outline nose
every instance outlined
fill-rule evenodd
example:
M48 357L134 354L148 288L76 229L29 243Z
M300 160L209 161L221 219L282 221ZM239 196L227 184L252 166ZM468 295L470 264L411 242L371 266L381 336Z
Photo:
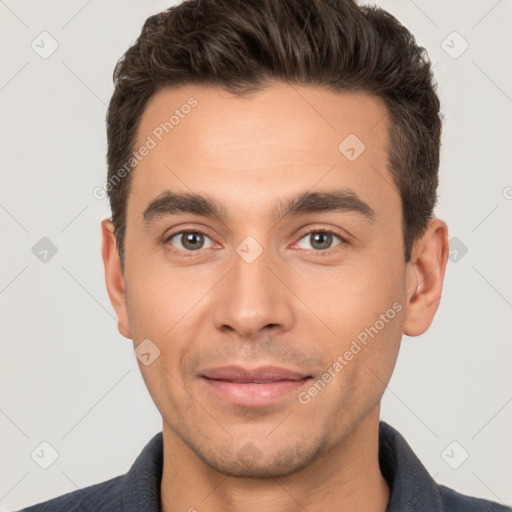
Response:
M271 257L265 250L253 261L235 253L232 269L215 289L215 307L213 319L216 328L223 331L235 331L239 336L248 338L256 336L263 330L284 331L290 330L294 319L293 308L293 293L287 288L285 270L282 263Z

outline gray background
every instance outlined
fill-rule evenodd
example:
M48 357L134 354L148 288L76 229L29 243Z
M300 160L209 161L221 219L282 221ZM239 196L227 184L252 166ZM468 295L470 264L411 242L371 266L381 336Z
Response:
M40 2L33 0L0 0L0 32L3 64L0 73L0 119L1 163L0 218L1 226L0 305L2 309L0 375L0 510L9 511L125 473L149 438L161 429L161 419L142 381L130 341L121 338L105 288L100 249L100 221L110 213L107 201L93 198L92 190L104 182L106 142L104 116L113 87L111 77L115 62L138 35L145 18L170 6L169 1L85 0ZM445 1L377 1L398 17L428 50L434 65L445 117L438 216L446 220L450 229L452 260L448 265L442 302L431 329L420 338L404 338L397 366L383 401L382 417L404 435L435 479L462 492L512 504L512 384L511 314L512 310L511 227L512 198L511 151L512 129L511 0ZM42 441L54 447L59 456L47 470L39 466L50 463L52 451ZM55 255L42 237L47 237L58 250ZM43 53L51 50L54 39L59 47L49 57Z

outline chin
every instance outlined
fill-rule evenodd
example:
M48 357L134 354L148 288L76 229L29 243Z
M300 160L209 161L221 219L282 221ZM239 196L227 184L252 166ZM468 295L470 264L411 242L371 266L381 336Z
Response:
M279 449L274 445L259 448L255 443L247 442L238 451L233 451L233 445L214 451L194 450L199 458L207 465L216 471L227 476L243 478L274 478L287 476L295 473L311 465L314 461L322 456L328 449L326 440L313 442L310 438L308 445L299 441L293 446L284 446Z

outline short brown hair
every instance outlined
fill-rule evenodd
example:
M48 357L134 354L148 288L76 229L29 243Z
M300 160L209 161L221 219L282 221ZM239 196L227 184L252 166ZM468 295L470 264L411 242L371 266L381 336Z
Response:
M366 91L384 100L390 119L389 169L401 194L405 261L410 259L413 242L423 234L431 219L436 202L442 117L430 62L424 48L417 45L413 35L389 13L374 6L357 6L353 0L186 0L181 3L147 19L137 40L117 63L114 72L115 89L107 111L108 167L108 182L112 183L117 171L130 160L142 113L149 98L162 88L192 84L216 86L238 95L261 89L274 80L308 86L321 86L337 92ZM123 179L108 189L116 238L121 262L124 266L124 238L126 227L126 206L131 176L128 172Z

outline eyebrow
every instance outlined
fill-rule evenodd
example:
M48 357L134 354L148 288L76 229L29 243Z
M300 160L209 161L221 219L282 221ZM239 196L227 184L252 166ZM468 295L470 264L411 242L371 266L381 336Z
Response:
M289 198L279 200L276 206L271 211L271 218L276 222L286 217L319 212L340 212L355 213L372 222L375 220L375 211L352 191L348 189L337 189L317 192L305 192ZM228 218L227 212L221 204L209 196L192 193L178 193L166 191L154 198L143 213L143 222L147 225L158 219L169 215L192 214L213 218L218 218L224 221Z

